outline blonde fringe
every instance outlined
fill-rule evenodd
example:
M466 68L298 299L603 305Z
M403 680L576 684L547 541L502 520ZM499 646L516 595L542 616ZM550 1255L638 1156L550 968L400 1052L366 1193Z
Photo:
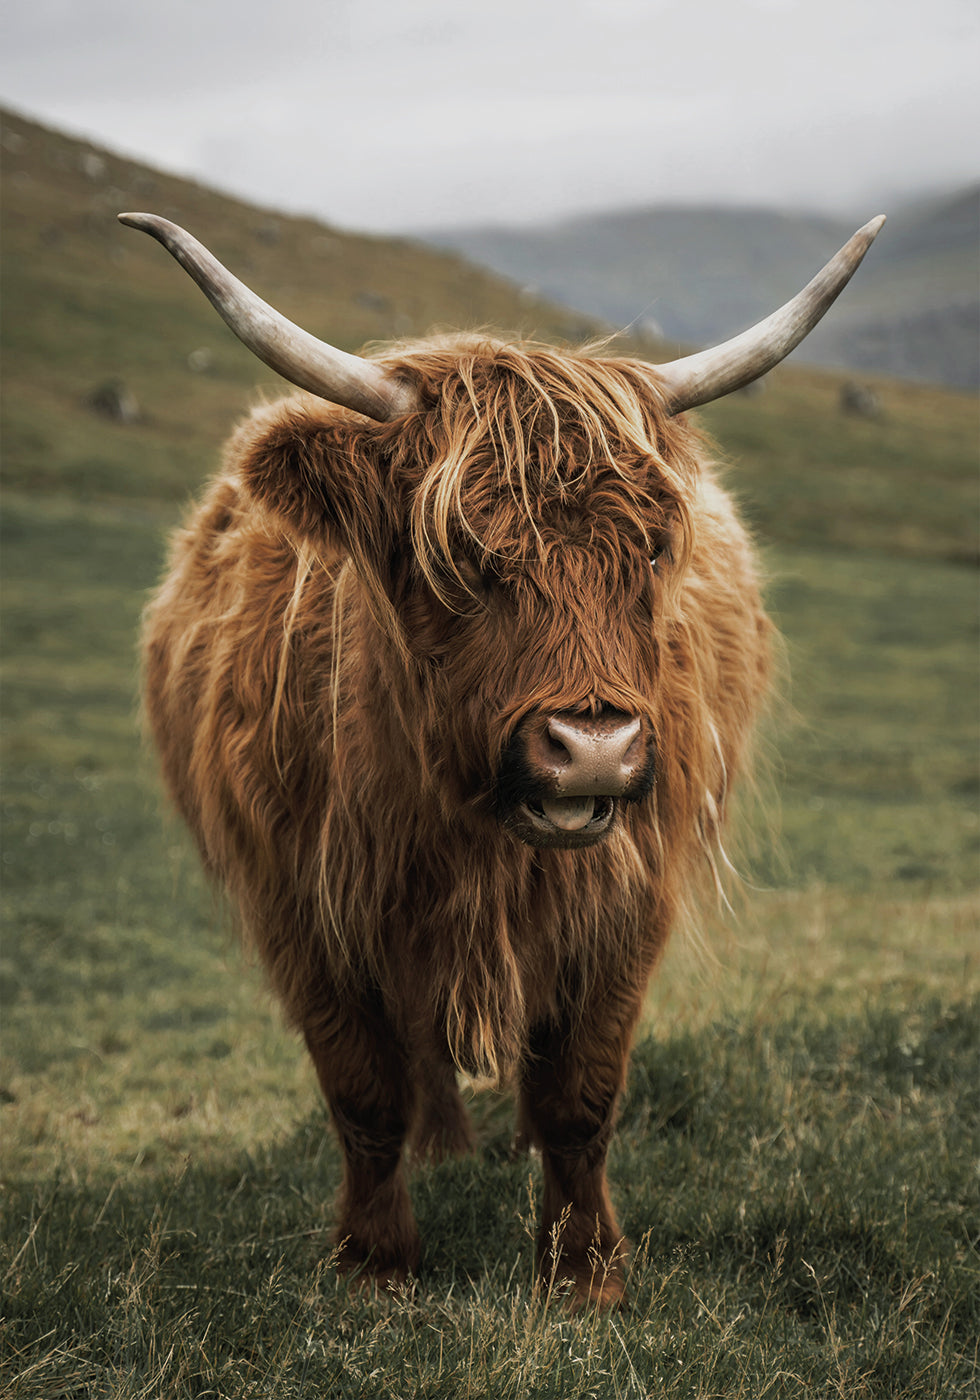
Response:
M673 465L657 440L663 425L654 408L649 367L629 361L603 361L557 352L551 347L528 344L516 347L478 340L461 342L456 338L448 355L441 340L414 345L409 366L390 354L384 357L394 372L442 373L442 403L433 432L431 457L413 500L409 525L414 554L430 587L450 610L460 610L444 584L446 573L472 600L476 595L458 565L459 545L468 543L480 556L505 561L511 556L490 540L472 516L473 481L482 469L493 482L505 484L522 527L542 546L537 496L543 494L563 506L596 471L607 470L634 487L636 505L632 520L650 545L649 522L663 517L663 499L678 520L677 565L683 567L689 523L686 502L697 466L693 457ZM655 480L662 500L653 499L641 484L644 477ZM574 465L562 454L575 447ZM540 419L548 420L548 431L540 433ZM532 459L528 446L538 445L538 456ZM643 407L643 389L650 406Z
M319 561L315 550L310 544L296 541L293 545L296 556L295 580L292 593L283 615L282 637L278 658L274 691L271 710L271 742L274 767L281 781L285 783L286 777L282 764L279 743L279 732L289 665L292 640L299 616L305 587Z

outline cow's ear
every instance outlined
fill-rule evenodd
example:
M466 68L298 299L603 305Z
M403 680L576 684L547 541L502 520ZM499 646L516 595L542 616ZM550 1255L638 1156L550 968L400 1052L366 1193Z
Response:
M298 538L320 546L327 544L378 557L389 549L393 525L391 486L385 469L384 426L313 399L295 398L257 410L234 434L227 449L228 466L239 474L247 490L260 504L280 517Z

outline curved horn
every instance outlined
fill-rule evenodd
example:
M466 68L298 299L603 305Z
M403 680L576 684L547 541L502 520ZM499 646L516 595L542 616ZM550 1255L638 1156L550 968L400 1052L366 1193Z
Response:
M387 421L408 412L416 406L415 394L405 385L388 377L377 365L323 343L282 316L224 268L203 245L177 225L161 217L144 213L121 213L119 221L156 237L196 282L237 337L264 363L295 385L329 401L354 410L377 421Z
M853 275L886 219L881 214L860 229L797 296L767 318L741 334L713 348L655 367L669 413L674 415L725 396L767 373L793 350L817 324Z

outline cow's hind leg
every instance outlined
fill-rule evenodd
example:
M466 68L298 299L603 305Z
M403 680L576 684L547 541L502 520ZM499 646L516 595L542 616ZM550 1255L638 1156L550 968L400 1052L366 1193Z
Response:
M420 1244L405 1181L402 1152L412 1115L413 1090L404 1052L383 1010L379 999L357 1003L348 991L304 1018L304 1034L344 1152L344 1178L339 1197L336 1237L339 1270L346 1273L357 1271L363 1279L383 1287L390 1282L401 1282L417 1268Z
M623 1084L632 1015L613 1031L607 1022L601 1035L589 1035L586 1025L552 1024L536 1027L530 1038L530 1053L523 1072L521 1103L521 1135L541 1148L544 1188L537 1252L541 1284L571 1280L574 1305L609 1307L622 1299L628 1248L611 1205L606 1178L606 1157L613 1126L616 1103Z
M410 1134L410 1145L413 1156L422 1160L437 1162L471 1153L476 1146L467 1111L459 1092L455 1068L447 1054L434 1047L414 1057L413 1074L416 1087L416 1111Z

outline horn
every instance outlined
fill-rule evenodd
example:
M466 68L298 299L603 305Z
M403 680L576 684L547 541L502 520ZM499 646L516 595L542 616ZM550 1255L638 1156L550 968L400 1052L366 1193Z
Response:
M851 278L886 219L880 214L859 230L796 297L756 325L719 346L655 367L660 388L671 416L720 398L763 376L789 354L818 323Z
M408 385L388 377L379 367L366 360L337 349L307 333L281 315L224 268L203 245L177 225L159 216L143 213L121 213L120 222L150 234L166 248L202 290L234 333L257 357L291 383L333 403L344 406L377 421L387 421L413 410L417 398Z

